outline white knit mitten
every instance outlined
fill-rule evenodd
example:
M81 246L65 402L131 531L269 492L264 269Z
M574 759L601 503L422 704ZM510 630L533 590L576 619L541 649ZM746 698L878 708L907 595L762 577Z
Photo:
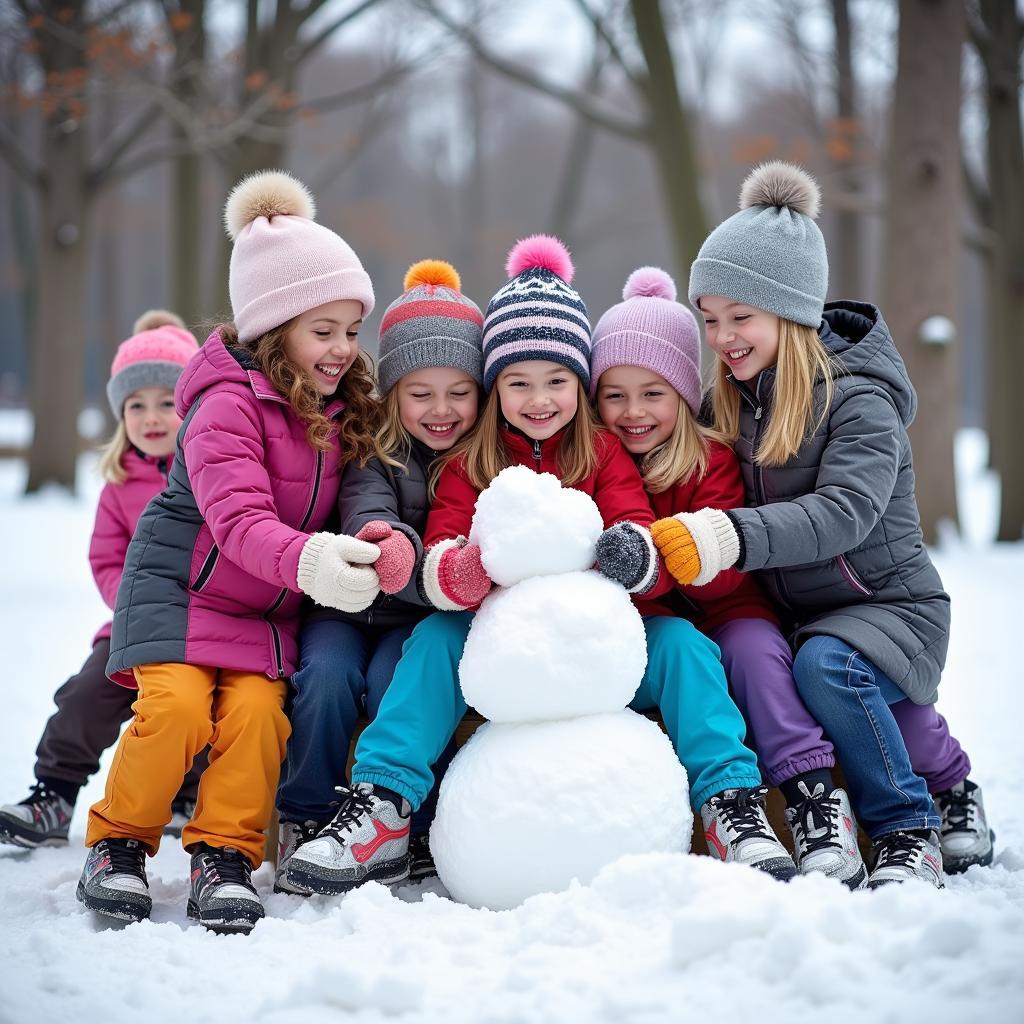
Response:
M701 571L691 585L700 587L710 582L721 572L735 565L740 555L739 536L732 522L725 512L718 509L705 508L695 512L678 514L673 517L687 528L699 555Z
M370 606L380 592L379 578L372 565L381 554L377 545L350 536L321 532L313 535L304 545L299 560L297 576L298 587L318 604L347 612L359 612Z

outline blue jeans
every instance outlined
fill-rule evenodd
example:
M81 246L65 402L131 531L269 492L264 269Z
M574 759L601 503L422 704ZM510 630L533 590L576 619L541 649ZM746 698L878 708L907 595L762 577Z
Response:
M891 679L848 644L831 636L813 636L802 645L794 660L793 675L805 705L832 740L848 784L851 803L862 827L873 841L896 831L915 829L938 829L940 825L925 781L913 771L907 749L890 706L907 698Z
M384 630L331 618L312 618L306 623L301 634L299 668L291 680L293 693L290 714L292 729L277 795L277 807L283 821L329 820L333 812L331 804L338 799L333 787L344 782L352 736L361 710L373 721L390 684L404 644L414 628L410 625ZM431 772L430 799L424 800L412 822L413 833L427 831L433 818L437 789ZM454 746L441 757L437 774L439 779L455 752Z
M730 696L717 647L686 620L664 617L645 618L648 649L647 670L630 707L637 711L659 707L677 755L688 773L691 803L696 808L724 789L758 786L761 780L754 753L744 746L745 724ZM430 767L448 743L467 709L458 680L458 666L474 614L467 613L437 613L417 624L374 721L362 733L357 744L353 780L379 784L402 794L417 808L433 782Z

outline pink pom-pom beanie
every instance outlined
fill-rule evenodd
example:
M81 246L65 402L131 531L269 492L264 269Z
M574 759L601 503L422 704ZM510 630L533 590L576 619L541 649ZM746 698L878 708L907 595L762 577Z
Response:
M107 385L107 395L114 417L120 420L125 401L130 394L143 388L156 387L173 391L182 370L198 349L196 340L190 332L173 322L159 324L135 334L119 345L111 367L111 376Z
M563 243L551 236L535 235L518 242L510 252L505 266L509 280L492 298L487 308L483 327L484 389L489 392L501 371L513 363L530 360L550 361L563 365L579 376L586 388L590 380L589 364L591 332L586 306L577 291L571 287L574 270L570 255Z
M234 320L240 342L247 342L307 311L331 301L352 299L360 302L364 319L374 307L373 287L357 255L341 237L313 220L316 205L304 184L283 171L265 171L242 180L230 194L225 209L225 223L230 237L234 240L229 273L229 290Z
M591 364L591 398L596 393L601 374L611 367L626 365L646 368L662 376L680 395L695 416L699 413L702 395L700 365L701 361L700 336L695 318L688 308L676 301L676 288L671 276L656 267L641 267L629 276L623 292L624 301L610 308L599 320L594 331Z

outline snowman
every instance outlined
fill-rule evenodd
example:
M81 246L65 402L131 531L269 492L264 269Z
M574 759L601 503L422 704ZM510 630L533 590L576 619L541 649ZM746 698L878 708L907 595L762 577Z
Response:
M442 782L429 842L440 878L453 898L478 908L510 909L536 893L564 891L574 879L586 884L606 865L626 854L688 850L692 822L686 775L669 741L656 724L626 708L642 680L647 658L644 625L624 588L592 569L603 522L590 496L562 486L556 477L516 466L503 470L477 500L469 542L480 545L483 565L498 586L484 601L473 621L458 672L465 701L488 719L456 756Z

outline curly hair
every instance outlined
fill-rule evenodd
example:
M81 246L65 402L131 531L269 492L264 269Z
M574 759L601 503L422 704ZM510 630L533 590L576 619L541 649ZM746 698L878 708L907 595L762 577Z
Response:
M293 319L245 343L239 343L237 329L230 322L216 326L225 345L248 353L259 371L264 374L279 393L284 396L300 421L305 424L307 439L314 450L327 451L331 448L335 422L323 414L324 398L308 375L286 355L284 343L288 333L297 318ZM346 406L337 421L342 464L355 460L364 462L375 453L374 438L380 414L371 361L365 353L360 352L340 380L333 397L343 401Z

